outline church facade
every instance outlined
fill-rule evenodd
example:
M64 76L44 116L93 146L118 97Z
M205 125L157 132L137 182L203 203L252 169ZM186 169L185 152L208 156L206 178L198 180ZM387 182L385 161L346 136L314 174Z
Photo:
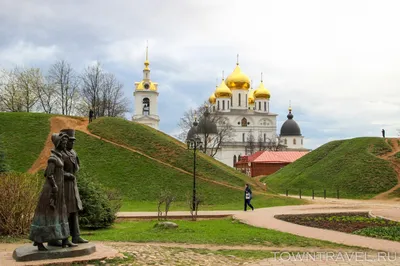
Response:
M265 149L279 142L281 149L288 150L305 150L303 147L303 137L301 134L300 128L294 120L291 108L289 108L288 120L282 125L279 136L277 133L277 114L270 111L270 104L271 92L265 87L261 74L261 80L258 86L254 90L248 76L242 72L238 61L235 70L225 79L223 79L209 98L209 110L212 114L226 118L232 127L231 137L227 140L222 142L220 147L214 157L218 160L230 166L235 167L236 162L244 155L249 155L261 149Z
M148 59L148 47L146 47L146 56L144 64L143 75L143 79L139 82L135 82L135 89L133 94L135 103L134 106L134 114L132 118L132 121L144 124L152 127L159 130L159 123L160 119L158 113L158 83L153 82L150 78L150 69L149 67L150 63Z

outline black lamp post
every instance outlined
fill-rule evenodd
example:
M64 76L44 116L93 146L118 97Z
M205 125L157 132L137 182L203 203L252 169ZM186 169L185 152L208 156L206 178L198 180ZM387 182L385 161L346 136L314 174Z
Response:
M195 133L192 138L188 139L187 140L187 148L194 151L194 157L193 176L193 203L192 201L193 207L193 211L195 211L196 207L196 152L198 149L202 150L202 146L203 144L201 140L197 135L197 133ZM193 123L193 127L197 129L198 123L196 117L195 120Z

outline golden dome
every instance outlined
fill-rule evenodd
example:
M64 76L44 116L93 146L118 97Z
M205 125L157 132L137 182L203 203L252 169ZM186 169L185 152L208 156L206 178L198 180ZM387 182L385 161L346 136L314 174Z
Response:
M227 78L225 82L228 87L233 90L237 89L240 90L248 90L250 87L250 80L248 76L242 72L240 68L238 62L234 70Z
M142 90L157 91L157 86L158 84L153 82L149 82L141 81L142 82L135 83L136 87L136 90ZM148 89L146 89L146 85L148 85Z
M254 98L257 99L270 99L270 94L269 90L265 88L263 83L261 80L261 83L257 89L255 90L254 94Z
M254 98L254 94L255 90L254 89L250 89L249 91L248 98L248 104L250 105L254 104L255 100Z
M216 98L215 93L211 93L213 94L209 97L209 103L211 104L215 104L216 102Z
M214 93L217 98L224 97L228 97L229 99L232 95L232 93L231 91L227 86L225 83L224 78L219 86Z

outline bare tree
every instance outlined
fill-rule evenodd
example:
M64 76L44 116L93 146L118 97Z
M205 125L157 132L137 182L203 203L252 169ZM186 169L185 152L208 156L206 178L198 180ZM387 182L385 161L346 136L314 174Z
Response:
M56 92L55 88L52 84L44 83L42 85L37 88L38 89L37 93L42 110L46 113L51 113L54 111L54 107L57 101Z
M265 150L274 151L279 151L286 150L287 146L283 144L280 136L275 137L277 138L268 138L266 139L266 143Z
M61 105L61 114L66 115L70 115L73 110L75 98L76 98L79 85L79 79L72 68L69 63L64 60L59 60L52 65L49 70L47 79L49 83L54 89L57 95L57 102L60 107Z
M264 141L264 139L262 135L262 132L259 132L257 140L256 146L259 152L260 151L264 151L266 148L266 141Z
M114 74L104 73L104 80L103 87L101 91L100 111L101 115L99 116L107 116L114 117L121 116L128 111L128 103L129 105L128 98L124 97L122 89L123 89L123 85L117 80Z
M16 69L11 71L5 70L1 70L0 75L0 106L2 111L21 112L23 109L22 97L21 92L18 86L16 71Z
M205 102L196 109L192 108L185 112L178 125L181 129L181 133L176 137L181 140L185 141L187 137L189 131L193 125L194 119L196 118L198 122L203 121L203 123L199 123L197 132L198 131L204 141L204 146L203 152L208 154L213 157L214 157L220 148L222 143L225 142L230 141L233 135L232 130L232 126L227 118L222 116L221 113L209 113L207 117L205 117L206 111L208 107L206 102ZM212 133L209 126L215 124L217 128L217 134Z
M94 111L94 116L95 118L100 116L100 107L101 109L100 100L101 90L103 89L104 79L103 71L99 62L97 62L96 65L90 66L87 67L81 77L82 83L82 93L83 99L86 103L88 107Z
M21 92L22 102L24 111L31 112L33 108L38 101L38 95L37 93L41 86L43 86L43 77L39 68L34 68L22 69L16 68L17 81L18 87Z
M81 91L83 102L79 104L79 112L89 113L88 112L90 108L94 111L94 117L107 116L121 116L128 111L128 100L123 95L122 89L123 87L121 83L117 81L117 80L113 74L105 73L99 62L95 65L87 67L81 77L82 81L82 89Z
M253 134L251 129L248 135L247 134L245 150L247 155L249 155L253 154L256 146L256 141L254 136Z

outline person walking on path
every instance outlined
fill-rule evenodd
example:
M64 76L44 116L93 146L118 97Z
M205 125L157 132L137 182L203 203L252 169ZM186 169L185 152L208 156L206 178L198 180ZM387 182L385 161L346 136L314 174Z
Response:
M254 208L251 204L250 201L251 203L252 196L252 192L248 184L246 184L245 187L245 194L244 211L247 211L247 206L248 206L254 210Z
M384 139L385 137L385 131L386 130L382 129L382 135Z
M90 109L89 114L89 123L91 123L94 115L94 113L92 109Z

